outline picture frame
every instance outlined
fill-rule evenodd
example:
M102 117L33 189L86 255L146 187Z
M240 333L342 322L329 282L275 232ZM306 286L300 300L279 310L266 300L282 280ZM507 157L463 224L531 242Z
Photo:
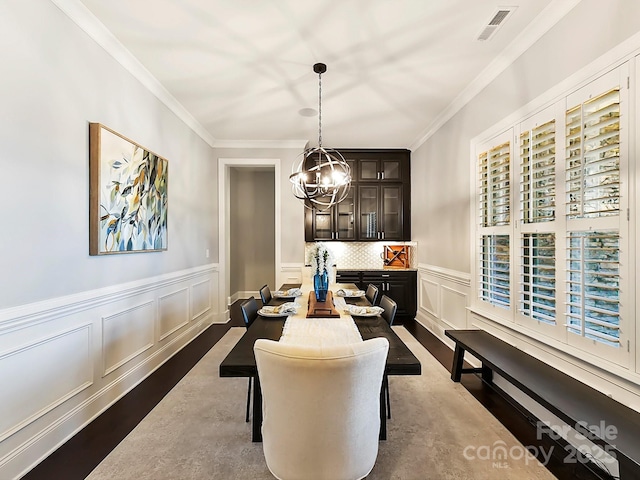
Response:
M89 175L90 179L89 198L89 255L104 255L126 253L155 252L167 250L168 244L168 161L156 154L100 123L89 123Z

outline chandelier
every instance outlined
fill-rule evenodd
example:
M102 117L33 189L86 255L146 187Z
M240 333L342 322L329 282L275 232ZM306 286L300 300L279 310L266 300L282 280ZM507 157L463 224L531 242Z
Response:
M306 149L303 153L299 162L294 165L293 173L289 177L292 184L293 193L295 197L304 201L305 207L326 210L345 199L349 192L351 185L351 173L349 165L341 154L336 149L322 147L322 112L321 108L322 90L321 75L327 71L326 64L318 63L313 66L313 71L319 75L319 109L318 146Z

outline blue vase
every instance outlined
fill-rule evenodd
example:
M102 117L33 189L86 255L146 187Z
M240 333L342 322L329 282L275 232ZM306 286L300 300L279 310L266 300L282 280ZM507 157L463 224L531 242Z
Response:
M320 302L325 302L326 300L328 289L328 274L326 270L323 273L314 275L314 289L317 301Z

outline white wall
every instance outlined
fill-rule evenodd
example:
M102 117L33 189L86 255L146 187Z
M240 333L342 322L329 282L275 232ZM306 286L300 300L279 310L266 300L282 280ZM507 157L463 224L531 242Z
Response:
M0 478L13 478L25 471L127 391L218 318L217 239L217 166L213 148L194 132L49 0L3 0L0 4L0 59L3 66L0 82L0 163L2 170L0 241L0 428ZM88 122L100 122L169 160L169 188L168 251L162 252L89 257L88 251L89 211Z

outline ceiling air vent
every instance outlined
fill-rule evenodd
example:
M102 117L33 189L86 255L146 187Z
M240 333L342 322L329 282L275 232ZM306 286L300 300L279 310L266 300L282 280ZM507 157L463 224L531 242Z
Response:
M477 40L482 41L489 40L496 32L505 22L508 17L512 14L516 7L500 7L492 16L489 22L485 25L480 33L477 38Z

